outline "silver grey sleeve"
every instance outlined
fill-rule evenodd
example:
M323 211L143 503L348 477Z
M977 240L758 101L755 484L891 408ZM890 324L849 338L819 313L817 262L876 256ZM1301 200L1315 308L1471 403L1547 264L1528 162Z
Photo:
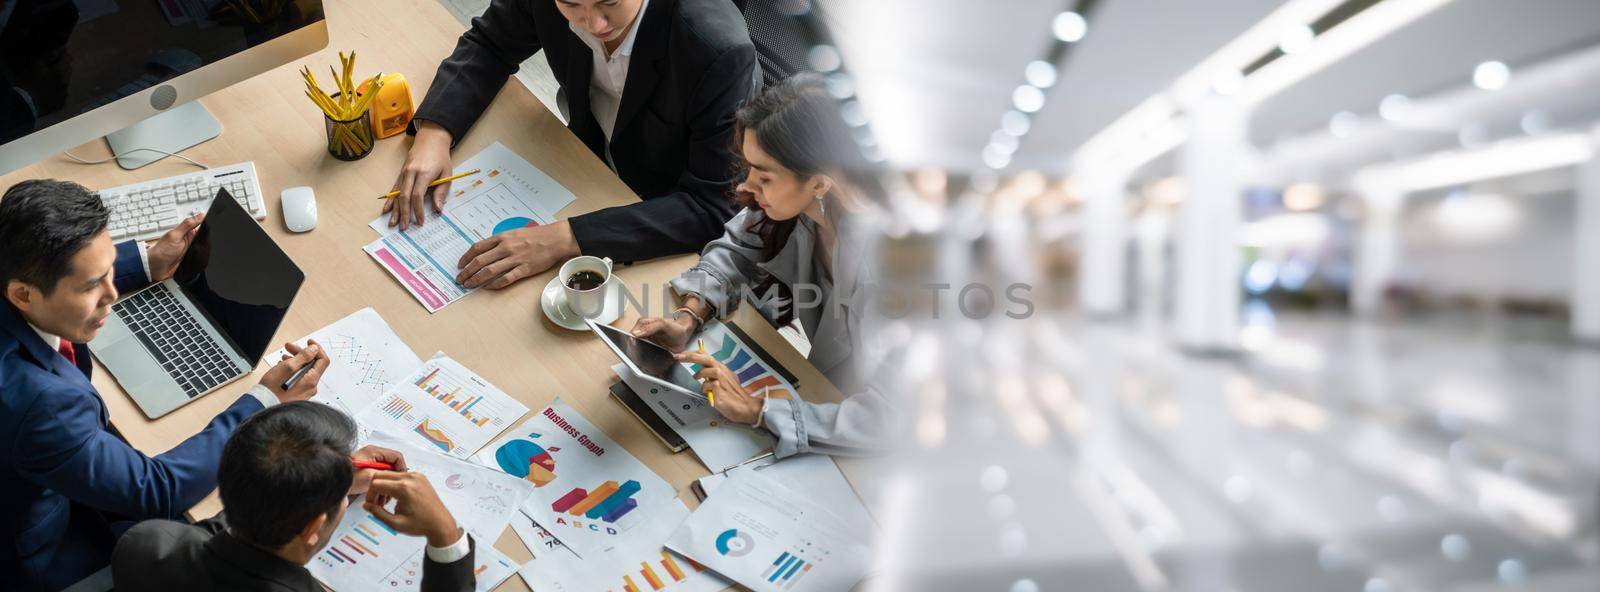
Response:
M760 274L759 262L763 245L759 237L746 229L762 215L759 210L745 209L726 222L724 235L708 244L703 250L698 263L670 282L672 289L680 295L696 295L712 306L712 318L719 318L729 313L745 289L751 285Z
M769 399L763 408L762 419L764 427L778 438L773 454L780 459L800 453L816 453L843 456L863 456L886 452L891 443L887 439L895 430L893 423L896 411L882 390L870 387L849 397L839 403L814 403L785 399Z

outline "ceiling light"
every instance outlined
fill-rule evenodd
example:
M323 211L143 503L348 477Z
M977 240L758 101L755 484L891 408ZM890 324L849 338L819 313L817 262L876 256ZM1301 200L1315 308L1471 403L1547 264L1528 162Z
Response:
M1008 134L1000 130L991 135L991 144L1003 148L1006 153L1012 153L1019 147L1020 143L1019 137Z
M830 45L818 45L811 48L808 55L809 64L817 71L825 73L834 71L842 67L842 58L838 50Z
M1031 127L1031 121L1028 115L1019 111L1012 110L1006 112L1001 119L1001 129L1007 133L1014 136L1021 136L1027 134Z
M1315 33L1309 26L1303 25L1289 27L1279 39L1278 49L1287 55L1293 55L1304 51L1309 48L1315 39Z
M826 86L831 96L836 99L843 100L851 98L855 95L855 84L853 78L846 74L840 73L835 73L828 76L826 80Z
M1079 41L1086 35L1088 26L1085 18L1076 12L1068 11L1055 16L1052 29L1057 39L1064 42L1073 43Z
M1398 122L1408 117L1410 109L1410 99L1404 95L1398 94L1391 94L1382 99L1379 106L1379 113L1382 118L1391 122Z
M1009 165L1012 157L997 150L991 145L983 151L982 156L984 163L991 168L996 169L1002 169Z
M1041 89L1053 87L1057 81L1057 70L1055 66L1049 62L1042 60L1036 60L1027 64L1025 71L1025 77L1028 83Z
M1026 113L1031 113L1039 111L1043 107L1045 100L1045 95L1039 88L1031 85L1021 85L1014 90L1013 97L1013 102L1015 107L1019 110Z
M1502 62L1496 61L1489 61L1477 65L1473 73L1473 82L1475 86L1483 90L1494 91L1504 88L1508 83L1511 76L1511 72L1508 66Z
M852 100L843 103L840 108L841 117L846 123L852 127L860 127L867 124L867 118L859 102Z
M1360 124L1360 118L1357 114L1347 111L1343 111L1332 116L1329 123L1329 131L1334 137L1343 139L1352 136L1356 131Z
M1396 191L1409 192L1469 184L1485 180L1512 176L1578 164L1594 157L1596 150L1586 133L1562 134L1498 142L1482 149L1448 152L1409 162L1371 166L1358 172L1354 181L1355 186L1391 188Z

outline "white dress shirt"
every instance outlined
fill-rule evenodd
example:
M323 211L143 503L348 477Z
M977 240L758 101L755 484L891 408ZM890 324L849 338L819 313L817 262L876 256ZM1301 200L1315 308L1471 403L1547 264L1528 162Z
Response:
M608 55L603 42L575 24L569 22L569 27L592 51L593 66L590 90L590 108L607 139L606 156L607 164L614 170L615 166L611 159L609 144L612 138L628 74L634 44L643 19L647 12L649 0L644 0L625 37L615 52Z
M425 545L425 553L428 559L440 564L452 563L465 557L471 550L469 537L462 528L459 537L455 543L442 547L435 547L431 545Z
M250 389L247 393L261 402L264 408L279 404L277 397L265 385L257 384ZM59 352L62 339L58 336L46 332L28 322L29 327L40 337L51 350ZM143 242L138 242L138 251L143 269L148 278L150 274L147 246Z

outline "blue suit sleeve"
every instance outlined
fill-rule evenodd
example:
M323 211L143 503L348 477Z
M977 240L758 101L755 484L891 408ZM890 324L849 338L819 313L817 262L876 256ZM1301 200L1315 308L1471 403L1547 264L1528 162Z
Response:
M145 271L145 264L139 252L139 246L136 241L129 240L116 245L116 257L113 272L113 278L115 286L120 293L129 293L150 285L150 280Z
M150 458L101 427L95 394L75 387L66 387L43 393L28 410L21 424L28 427L18 436L18 472L34 483L60 492L75 501L108 512L134 519L176 519L215 488L221 452L225 441L242 421L263 407L256 397L244 396L214 418L204 429L164 454Z

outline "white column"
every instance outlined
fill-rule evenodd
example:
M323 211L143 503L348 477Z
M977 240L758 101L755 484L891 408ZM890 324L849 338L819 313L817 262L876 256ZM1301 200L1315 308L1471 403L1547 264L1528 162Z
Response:
M1080 304L1085 313L1091 316L1105 316L1122 314L1125 306L1127 229L1126 175L1100 171L1083 178L1085 185L1085 200L1083 208L1083 244L1080 277Z
M1167 291L1167 272L1166 249L1170 226L1169 215L1165 206L1149 206L1135 219L1133 232L1137 258L1136 266L1137 288L1136 301L1141 323L1162 324Z
M1384 301L1384 293L1392 279L1398 265L1400 248L1399 225L1400 212L1404 202L1404 194L1388 188L1360 188L1365 207L1357 241L1350 297L1353 311L1358 315L1371 316L1381 312Z
M1177 343L1195 351L1231 351L1237 349L1241 292L1239 238L1241 229L1243 180L1252 155L1247 136L1248 111L1233 101L1214 95L1186 105L1190 130L1180 154L1180 173L1189 188L1177 220L1177 257L1175 307Z
M1571 330L1575 338L1587 342L1600 344L1600 155L1579 166L1579 179L1576 198L1575 223L1576 250L1573 289L1571 296Z

